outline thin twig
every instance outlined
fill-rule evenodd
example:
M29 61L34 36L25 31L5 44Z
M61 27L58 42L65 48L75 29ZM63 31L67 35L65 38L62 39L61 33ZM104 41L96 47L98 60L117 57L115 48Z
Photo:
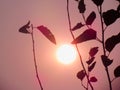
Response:
M104 32L105 30L103 25L102 14L102 6L100 6L100 10L99 11L101 23L102 29L102 40L103 52L106 57L106 52L104 42L105 44L104 36ZM110 77L108 69L108 67L105 67L106 72L107 74L109 85L110 90L112 90L112 87Z
M79 49L76 43L75 45L77 50L80 60L82 66L84 71L85 71L86 76L89 84L92 90L94 90L92 85L90 81L89 82L89 77L88 76L84 65L82 59L81 55L79 51ZM75 38L72 32L71 23L69 11L69 0L67 0L67 12L68 16L69 28L70 32L72 36L73 40L75 40Z
M31 37L32 37L33 50L34 63L36 75L39 85L41 89L42 90L43 90L42 84L39 77L37 66L36 59L36 58L35 54L36 56L35 51L35 45L34 40L33 29L33 25L31 25L32 29Z

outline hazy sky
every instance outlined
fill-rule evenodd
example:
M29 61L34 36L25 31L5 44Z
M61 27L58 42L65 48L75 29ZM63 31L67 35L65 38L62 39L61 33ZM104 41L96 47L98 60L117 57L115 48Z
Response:
M55 55L57 47L62 44L66 43L70 43L72 40L71 36L68 29L68 25L66 9L66 0L0 0L0 56L0 90L40 90L39 87L35 74L32 52L32 47L31 36L29 35L23 34L18 32L18 30L21 26L25 24L30 20L33 25L36 26L43 25L48 27L54 34L57 41L57 45L56 46L46 39L38 30L34 31L35 39L36 52L37 62L39 73L44 89L45 90L84 90L84 89L81 85L80 81L76 78L76 73L82 69L78 57L75 62L69 65L64 65L58 62ZM91 76L94 75L98 78L98 82L97 83L93 83L95 90L108 90L108 83L105 71L103 66L102 65L100 57L96 58L97 63L95 69L92 71ZM70 0L70 13L72 22L72 26L73 26L78 22L83 21L83 20L77 9L77 4L74 0ZM80 44L79 47L84 60L85 62L88 58L88 54L89 50L92 46L100 46L99 50L101 50L101 46L98 42L94 41L90 41L92 42L88 42ZM112 65L109 68L111 74L111 78L113 78L113 72L114 68L118 65L120 65L120 59L119 55L120 51L120 45L117 45L113 51L110 56L114 61ZM119 24L120 20L117 20L114 24L110 26L106 32L106 37L108 37L119 32L120 32ZM111 8L116 8L117 4L119 3L114 0L105 0L105 4L103 6L105 7L104 11ZM92 10L96 11L97 9L95 5L90 1L92 0L86 0L87 6L87 11L85 15L87 16ZM98 33L100 38L101 33L99 25L99 18L97 15L97 18L94 23L93 26ZM113 90L120 90L120 78L116 79L113 83ZM99 52L97 56L100 56L103 52ZM76 35L81 32L77 31Z

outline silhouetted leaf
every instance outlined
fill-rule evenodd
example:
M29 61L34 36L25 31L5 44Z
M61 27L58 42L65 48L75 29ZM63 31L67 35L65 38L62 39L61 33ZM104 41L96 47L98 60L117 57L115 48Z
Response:
M56 44L56 41L54 36L48 28L43 26L39 26L36 28L40 31L41 31L42 34L46 37L48 38L46 39L49 39L52 43Z
M74 31L78 29L79 29L84 26L82 23L77 23L76 26L73 27L72 31Z
M119 17L119 12L115 11L117 10L112 9L110 10L109 10L105 12L103 12L103 16L104 22L106 25L107 26L114 23Z
M90 82L97 82L97 78L95 77L91 77L90 80Z
M90 58L88 61L85 62L89 65L94 61L95 57Z
M114 71L115 78L116 77L120 77L120 66L118 66Z
M102 4L104 0L91 0L93 1L95 5L99 6L102 5Z
M22 26L19 30L19 32L27 34L29 34L31 33L27 30L30 28L29 24L30 26L30 22L29 20L27 24Z
M96 15L94 11L92 11L88 17L87 16L86 23L87 25L91 25L95 19L96 17Z
M119 43L120 43L120 32L118 35L114 35L106 40L105 45L106 50L110 52L112 51L115 46Z
M90 72L94 69L96 62L95 62L90 66L88 68L89 73Z
M77 74L77 78L81 80L82 81L84 79L85 75L85 71L83 70L79 71Z
M90 49L89 55L92 57L94 57L98 51L98 47L94 47Z
M80 0L79 3L78 8L80 13L84 13L86 9L86 7L84 3L84 0Z
M72 41L72 44L75 44L84 42L89 40L96 39L96 31L92 29L88 29L85 31L75 39Z
M107 67L112 64L113 60L110 60L107 56L103 55L101 57L103 65L106 67Z

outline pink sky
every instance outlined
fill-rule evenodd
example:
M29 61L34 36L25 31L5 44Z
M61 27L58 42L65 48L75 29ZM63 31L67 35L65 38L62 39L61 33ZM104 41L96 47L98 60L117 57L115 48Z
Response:
M18 29L23 25L30 20L33 24L35 26L44 25L48 27L54 34L56 38L57 42L56 46L54 45L43 36L40 32L36 30L35 33L36 54L39 73L41 80L43 84L44 90L84 90L76 76L76 73L82 69L82 68L78 59L72 64L70 65L64 65L58 62L55 56L56 49L60 44L69 43L73 40L69 32L68 27L68 23L66 9L66 0L1 0L0 3L0 32L1 30L0 37L0 90L40 90L35 75L33 60L32 51L32 46L31 37L30 35L26 35L18 32ZM101 62L100 57L96 58L97 64L91 75L96 75L94 76L98 77L98 82L93 84L95 90L108 90L108 84L107 77ZM77 9L77 4L74 0L70 0L70 13L72 22L72 26L73 26L78 22L83 20ZM83 43L79 45L81 53L85 62L88 57L88 54L89 50L93 45L100 46L99 50L101 49L101 45L95 41L91 41L93 42ZM111 74L111 78L113 78L113 71L116 66L120 65L120 59L119 55L120 51L120 45L117 45L113 51L110 57L114 59L114 63L109 68ZM117 20L114 24L110 26L106 32L106 37L110 37L112 34L116 34L120 32L119 28L119 24L120 20ZM116 8L117 4L119 3L114 0L105 0L105 4L103 6L105 7L104 11L111 8ZM97 10L96 6L90 1L92 0L86 0L87 6L87 11L85 15L87 15L93 10L97 12L96 10ZM120 78L116 79L113 83L113 90L119 90L120 88ZM94 23L93 26L96 30L101 35L100 31L98 14L97 13L97 18ZM97 56L101 55L102 52L99 52ZM79 31L77 31L76 35L77 37Z

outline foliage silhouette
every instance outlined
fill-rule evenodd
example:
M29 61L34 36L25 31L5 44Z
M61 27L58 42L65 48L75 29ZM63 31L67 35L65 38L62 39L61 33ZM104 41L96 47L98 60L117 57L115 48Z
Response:
M94 4L97 6L98 12L100 16L101 25L102 39L100 40L97 36L97 31L96 33L95 29L91 29L91 25L90 27L88 26L90 25L93 23L96 18L96 14L93 10L87 18L85 18L86 5L84 1L85 0L74 0L78 2L78 8L79 12L82 16L84 20L85 24L84 26L87 26L88 28L87 30L86 30L76 38L72 41L72 44L76 44L76 45L89 40L95 40L99 41L102 45L103 49L103 55L101 55L101 60L105 69L108 79L109 85L110 90L112 90L112 83L108 69L108 65L109 67L113 62L114 61L110 59L109 56L106 55L107 51L110 52L111 52L116 45L120 42L120 33L117 35L115 35L109 38L105 41L105 31L109 25L113 24L116 20L120 18L120 4L118 5L117 10L112 9L105 11L107 12L102 12L102 5L104 2L104 0L91 0L93 3ZM85 75L89 77L90 72L94 69L96 63L95 58L94 56L96 55L98 51L98 47L93 47L90 51L89 53L90 57L86 62L88 66L88 73L84 73L88 75ZM120 67L118 66L114 71L114 73L115 77L119 77L120 75ZM81 85L87 90L88 90L88 85L90 85L89 81L93 81L92 80L96 82L97 80L97 79L93 77L92 79L88 79L88 83L87 86L86 86L82 84ZM75 26L72 31L76 31L74 30L79 29L83 27L83 26L82 22L79 22L81 23ZM80 81L83 81L83 75L82 71L86 70L86 68L84 68L84 64L82 64L82 66L84 70L82 70L80 74L78 72L77 77L81 75L82 76L82 80ZM92 90L95 90L93 89L95 88L91 87ZM120 2L120 0L118 0L116 1ZM77 49L78 51L79 53L79 49ZM107 25L106 26L106 27L103 26ZM78 27L76 28L75 28L76 26ZM81 58L80 54L79 55Z
M94 11L93 12L92 11L88 17L87 16L86 23L87 25L91 25L95 19L96 17L96 15Z
M119 77L120 77L120 66L116 67L116 69L114 70L114 74L116 78Z
M97 78L95 77L91 77L90 80L92 82L97 82Z
M73 27L72 30L73 31L77 30L84 26L84 23L83 25L80 21L80 23L77 23L76 26Z
M109 73L108 66L110 67L112 65L113 61L114 60L110 59L109 55L107 55L107 51L110 54L116 45L120 43L120 33L119 33L116 35L114 35L109 38L105 40L105 32L108 26L116 22L116 20L120 18L120 4L120 0L116 0L118 3L119 1L119 5L118 5L116 10L112 9L105 11L107 12L102 12L102 5L104 2L104 0L91 0L91 2L97 6L98 11L100 19L101 25L102 39L100 39L96 36L98 36L96 30L92 28L92 25L95 19L96 19L96 15L97 15L95 11L91 11L91 12L87 18L85 16L85 11L87 10L86 5L84 1L85 0L76 0L74 1L78 2L78 8L79 12L82 16L84 20L85 25L81 21L76 24L72 29L71 27L71 23L69 11L69 0L67 0L67 11L69 27L70 32L73 39L71 43L75 45L79 56L80 62L82 66L82 70L79 71L76 76L77 76L77 78L81 80L81 85L87 90L88 90L90 85L91 90L94 90L94 88L91 82L96 82L99 80L94 76L91 77L90 74L93 70L94 69L97 62L95 60L95 55L97 54L98 50L99 47L95 46L91 48L88 54L89 54L89 56L88 60L86 60L87 67L85 67L84 63L77 44L79 44L88 41L95 40L99 41L102 46L103 53L101 55L101 61L103 65L105 68L106 74L108 78L109 86L109 90L112 90L112 81ZM56 40L54 36L50 30L46 27L42 25L41 26L33 27L33 24L30 23L30 21L28 21L27 24L23 25L19 30L19 32L27 34L31 34L33 47L33 53L35 70L37 79L40 86L40 89L43 90L43 87L38 74L37 63L36 61L34 39L33 29L37 29L38 30L50 41L54 44L56 44ZM80 29L85 26L87 26L88 29L85 29L79 36L75 38L75 36L72 32ZM118 66L114 69L114 73L115 79L119 77L120 77L120 66ZM85 77L86 77L87 80L87 84L83 85L85 84L82 83ZM105 26L107 27L104 27Z
M72 44L81 43L85 41L96 39L96 31L92 29L88 29L85 31L79 36L74 40L73 39Z
M120 43L120 32L118 35L114 35L106 40L105 45L106 50L110 52L112 51L115 46L119 43Z
M29 20L27 24L22 26L19 30L19 32L27 34L25 33L30 34L31 34L32 42L33 53L34 63L35 70L36 76L37 79L41 90L43 90L43 88L38 72L37 63L35 50L35 46L34 35L33 31L35 31L32 29L39 29L37 30L41 31L42 34L49 40L53 43L56 44L56 41L54 36L50 30L46 27L42 25L41 26L33 27L33 25L32 23L31 25Z
M56 44L56 41L54 36L49 29L43 26L39 26L36 28L40 31L41 31L42 34L53 43Z

